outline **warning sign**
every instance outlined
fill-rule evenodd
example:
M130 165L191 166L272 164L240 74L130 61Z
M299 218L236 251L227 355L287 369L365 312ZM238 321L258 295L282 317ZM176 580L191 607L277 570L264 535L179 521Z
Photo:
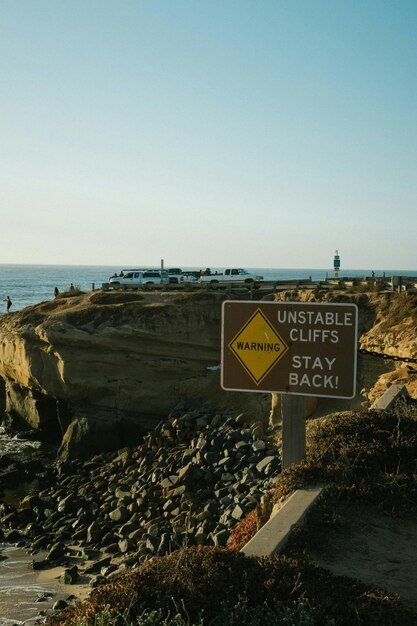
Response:
M275 330L260 309L257 309L248 321L229 344L229 347L246 370L249 375L257 385L261 382L276 363L285 353L288 349L287 345Z
M357 306L350 303L327 303L227 301L223 303L222 334L222 388L231 390L280 392L290 394L340 398L351 398L355 396L356 384Z

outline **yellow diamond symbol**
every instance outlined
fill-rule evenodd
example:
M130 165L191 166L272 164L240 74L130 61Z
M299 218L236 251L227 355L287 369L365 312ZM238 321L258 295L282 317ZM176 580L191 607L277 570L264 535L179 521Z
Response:
M288 347L285 342L279 335L259 308L245 324L228 345L229 348L237 358L255 383L259 385L260 383L287 351Z

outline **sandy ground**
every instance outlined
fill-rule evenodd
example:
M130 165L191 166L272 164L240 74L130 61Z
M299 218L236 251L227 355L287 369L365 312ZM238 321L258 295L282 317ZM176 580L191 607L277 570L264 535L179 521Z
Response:
M44 583L40 582L30 566L31 558L24 550L10 545L2 549L2 560L0 564L0 626L10 626L11 624L30 623L34 622L40 611L49 610L56 601L69 595L66 589L61 587L53 577Z
M395 518L383 513L374 507L361 504L336 502L334 509L333 524L322 529L321 538L315 537L307 551L309 556L315 564L327 569L336 575L342 575L358 579L366 583L381 587L400 596L409 607L417 612L417 519L411 515ZM319 521L317 516L321 508L318 504L314 526L310 529L314 532L319 532Z
M77 584L65 585L61 583L58 583L59 596L63 598L73 595L78 599L84 599L88 596L92 589L92 587L88 585L88 578L81 576ZM37 577L37 581L41 584L57 583L64 570L64 567L57 567L41 571L40 571Z
M24 550L13 546L6 546L2 545L0 567L0 626L9 626L23 623L28 626L36 623L39 618L40 612L50 612L54 604L59 600L66 600L73 596L80 599L85 599L91 591L92 587L87 584L89 579L85 576L81 576L77 584L71 585L62 584L59 579L64 570L63 566L42 570L34 571L31 566L33 557ZM91 562L86 561L83 565L88 566Z

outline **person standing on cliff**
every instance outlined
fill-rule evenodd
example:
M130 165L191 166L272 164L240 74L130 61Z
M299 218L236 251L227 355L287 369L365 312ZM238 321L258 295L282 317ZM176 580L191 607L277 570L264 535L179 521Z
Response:
M4 302L6 302L6 308L8 314L12 305L12 302L9 295L4 299Z

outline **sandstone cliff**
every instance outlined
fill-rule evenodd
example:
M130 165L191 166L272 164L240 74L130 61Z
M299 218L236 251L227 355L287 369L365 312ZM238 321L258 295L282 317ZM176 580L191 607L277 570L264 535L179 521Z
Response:
M60 438L74 417L78 419L78 428L82 429L83 419L93 424L98 420L100 425L92 436L101 436L100 448L106 446L103 439L109 439L107 447L124 444L132 437L136 438L165 418L172 407L185 400L188 405L206 401L219 408L244 408L258 415L266 411L259 399L250 394L223 392L219 383L221 312L222 294L185 293L180 295L153 293L105 293L98 292L60 298L27 308L20 312L2 316L0 322L0 376L6 383L6 412L14 420L21 418L31 426ZM107 435L103 431L103 424L108 424Z
M120 446L132 442L166 416L172 408L182 402L191 407L205 402L221 410L231 409L245 412L255 420L265 419L270 409L270 394L230 393L220 389L220 356L221 302L226 296L219 293L128 293L96 292L55 299L0 318L0 377L5 383L5 391L0 388L9 421L21 420L60 441L66 431L69 439L88 437L91 451ZM317 291L289 292L272 295L267 299L333 300L352 301L358 304L360 312L360 347L400 356L417 357L417 295L385 293L330 293ZM371 401L393 382L405 382L411 396L417 397L417 365L359 355L359 391L355 406L367 398ZM336 410L350 408L345 401L336 401ZM322 403L325 411L329 400Z

